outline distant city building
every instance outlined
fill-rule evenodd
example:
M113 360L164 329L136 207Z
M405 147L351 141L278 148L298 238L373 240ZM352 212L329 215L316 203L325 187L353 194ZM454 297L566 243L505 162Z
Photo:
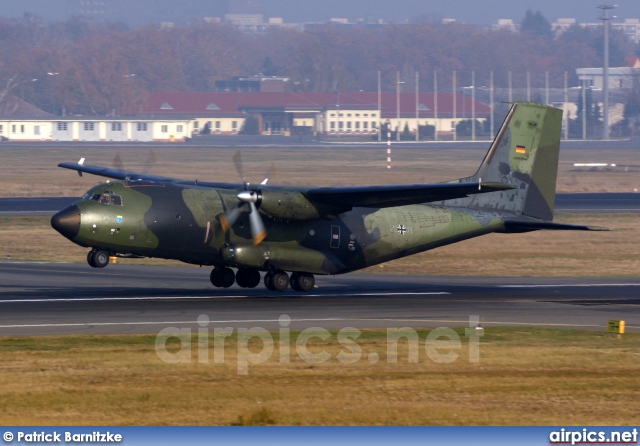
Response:
M630 90L639 86L640 82L640 60L636 59L632 67L610 67L608 73L608 79L609 89L613 91L619 91ZM586 87L599 90L603 89L604 85L603 76L603 67L597 68L581 68L575 69L579 79Z
M414 93L383 92L379 98L375 92L350 92L332 93L310 92L282 93L234 92L211 92L207 93L185 92L150 92L144 114L159 117L165 114L172 116L189 116L193 118L192 128L195 134L201 132L222 135L231 135L240 133L248 116L254 118L262 135L322 134L332 136L375 136L388 119L392 128L401 131L406 128L414 135L418 126L433 126L438 135L452 137L457 124L474 116L480 121L487 120L492 110L486 105L463 94L439 93L437 102L433 93L420 93L417 99ZM399 100L400 108L396 108Z
M495 30L505 30L514 32L518 31L518 27L514 23L512 19L499 19L497 23L493 25L492 24L492 29Z
M267 76L258 75L249 77L236 77L230 80L221 80L215 82L215 91L220 92L287 92L292 90L292 84L291 79L287 77Z
M615 22L611 20L610 26L612 30L617 30L623 32L629 39L631 41L636 44L640 42L640 19L631 18L633 19L625 19L624 22ZM584 23L580 23L574 18L560 18L551 24L552 30L556 36L559 36L572 26L578 26L586 28L602 28L602 22Z
M67 18L78 17L100 23L124 23L130 26L142 26L154 23L169 22L179 24L185 24L195 20L200 20L206 17L221 17L228 12L227 2L190 0L65 0L65 10Z

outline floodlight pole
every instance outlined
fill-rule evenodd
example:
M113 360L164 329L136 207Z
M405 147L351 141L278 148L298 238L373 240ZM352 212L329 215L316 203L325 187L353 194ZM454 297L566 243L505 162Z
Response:
M608 14L608 11L616 7L612 5L604 4L597 7L602 10L602 15L599 19L603 21L604 35L604 52L603 75L603 139L606 140L610 138L609 127L609 78L609 22L611 19Z

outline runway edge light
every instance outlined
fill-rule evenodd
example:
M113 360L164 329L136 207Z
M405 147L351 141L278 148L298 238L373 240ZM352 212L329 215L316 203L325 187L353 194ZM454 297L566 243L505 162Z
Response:
M624 320L608 320L607 323L607 332L612 333L620 334L624 334L625 322Z

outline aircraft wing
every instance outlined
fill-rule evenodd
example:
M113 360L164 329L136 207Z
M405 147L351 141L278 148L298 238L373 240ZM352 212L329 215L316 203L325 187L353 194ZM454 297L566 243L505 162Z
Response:
M426 184L394 185L365 186L345 187L327 187L311 188L303 193L309 200L330 205L342 204L354 207L389 207L441 201L466 197L470 195L515 189L514 186L501 183L487 183L471 182L469 183L448 183Z
M237 183L202 182L195 180L186 180L130 171L104 167L87 165L83 164L83 159L78 163L61 163L57 166L77 171L81 177L83 172L107 178L130 181L148 181L169 183L182 184L196 184L205 187L212 187L228 189L242 189L244 185Z
M466 197L470 195L514 189L514 186L501 183L488 183L471 182L467 183L447 183L425 184L393 185L335 187L322 187L302 188L301 193L309 200L313 202L340 208L365 207L388 207L441 201ZM244 185L237 183L222 183L180 179L98 166L85 165L83 158L77 163L61 163L57 166L77 171L79 175L86 173L114 179L129 181L148 181L179 184L195 184L199 186L235 190L242 190ZM289 187L282 188L289 190L299 188ZM275 190L280 189L272 186L270 189Z

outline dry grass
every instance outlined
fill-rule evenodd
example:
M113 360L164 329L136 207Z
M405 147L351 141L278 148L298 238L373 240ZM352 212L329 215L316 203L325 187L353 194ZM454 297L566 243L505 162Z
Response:
M607 232L542 231L524 234L491 234L369 268L363 271L373 273L382 272L387 273L437 275L555 276L621 276L636 277L640 268L640 218L634 214L593 215L573 214L558 215L557 221L612 227L615 231ZM0 257L15 259L85 263L87 250L68 241L51 228L48 217L0 217ZM185 265L180 263L157 259L129 260L120 259L119 263L153 264L164 265L172 264Z
M412 425L542 425L547 424L594 425L637 425L640 421L640 400L636 381L640 363L639 334L624 334L622 339L596 332L533 329L487 328L480 345L480 363L468 362L468 341L462 333L462 348L442 349L459 353L459 358L450 364L435 363L424 353L425 332L421 332L419 363L408 363L406 344L400 343L398 363L388 363L385 331L365 331L356 341L363 351L359 361L345 365L336 359L339 352L349 351L338 343L335 332L324 342L317 338L309 345L314 354L324 350L332 356L326 363L312 364L302 361L291 344L291 363L279 363L277 335L275 354L266 362L250 366L248 375L237 375L237 339L227 339L224 364L214 364L211 337L208 363L198 364L194 346L190 363L168 364L160 361L154 350L155 336L53 337L0 339L0 425L37 425L139 425L295 424ZM380 361L373 365L366 359L371 352L379 353ZM258 353L262 346L259 341L250 350ZM292 343L298 334L291 333Z
M247 181L261 182L267 170L273 164L277 173L271 181L276 184L311 185L352 185L439 182L466 176L475 172L485 153L484 146L473 149L440 149L403 146L393 148L393 169L386 169L386 149L382 147L347 148L326 146L319 148L247 148L242 150ZM79 196L90 187L100 181L99 177L87 175L80 179L75 173L55 167L60 162L74 162L85 156L88 164L111 166L116 153L120 155L127 170L143 171L150 149L143 147L118 148L38 147L20 147L0 147L0 197L54 196ZM583 149L563 149L561 153L558 192L628 192L640 187L638 156L634 151L607 149L605 155L601 150ZM154 149L158 163L151 168L150 174L215 181L239 182L232 160L235 149L194 147L186 145L177 147L158 147ZM615 163L620 167L606 171L576 171L573 162L603 162Z

